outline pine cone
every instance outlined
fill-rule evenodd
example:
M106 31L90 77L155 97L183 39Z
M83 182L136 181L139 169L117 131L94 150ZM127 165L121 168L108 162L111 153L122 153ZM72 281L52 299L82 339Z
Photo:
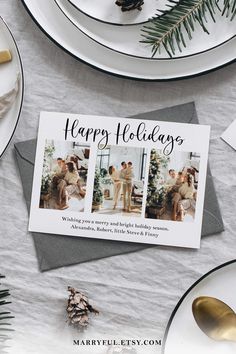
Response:
M137 9L140 11L142 10L142 5L144 4L144 0L117 0L116 3L119 6L121 6L121 9L123 12L132 10Z
M80 292L69 286L68 290L70 293L68 301L67 310L68 315L69 319L69 324L72 325L77 326L82 329L83 328L87 327L89 323L89 318L88 316L89 312L97 314L99 314L99 311L92 307L89 303L88 297Z

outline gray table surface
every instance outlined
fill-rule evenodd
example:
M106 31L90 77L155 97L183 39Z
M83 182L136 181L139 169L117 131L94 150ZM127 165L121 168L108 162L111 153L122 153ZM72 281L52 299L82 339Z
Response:
M21 118L13 140L0 162L0 188L1 202L0 225L0 272L8 276L4 283L11 289L12 297L11 308L16 317L12 322L16 330L9 344L8 352L17 354L50 353L106 353L106 347L77 347L72 345L73 337L92 338L114 338L118 337L137 338L162 338L170 315L175 305L182 295L195 280L215 266L235 258L236 238L236 176L235 151L221 140L220 136L224 130L235 118L236 76L235 64L205 76L181 81L161 83L140 82L113 77L95 70L69 56L49 40L38 28L24 9L20 0L1 0L0 13L10 26L19 46L22 56L25 74L25 98ZM209 158L225 225L225 233L204 238L200 250L194 250L158 247L127 255L119 256L64 268L44 273L39 272L32 239L27 230L28 217L19 176L13 156L13 142L36 138L39 112L43 110L102 115L127 116L172 105L192 101L196 102L200 123L211 125L212 129ZM80 335L69 328L65 322L65 306L67 295L66 289L69 284L88 292L92 302L101 310L100 316L92 319L91 326L85 334ZM160 348L149 347L144 350L137 348L137 353L158 353Z

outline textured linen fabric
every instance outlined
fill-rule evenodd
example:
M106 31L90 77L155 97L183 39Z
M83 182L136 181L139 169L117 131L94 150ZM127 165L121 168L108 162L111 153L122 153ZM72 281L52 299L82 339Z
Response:
M23 61L26 85L24 105L20 121L13 140L0 162L1 227L0 238L0 272L8 276L4 282L11 290L11 308L16 318L12 321L15 331L9 344L8 353L20 354L63 353L106 353L106 347L74 347L71 339L80 337L111 338L124 336L130 338L162 338L169 317L176 303L189 286L203 274L219 264L235 258L236 220L235 216L236 200L236 176L235 151L220 139L220 135L235 118L236 74L235 64L205 76L175 82L157 83L133 81L110 76L95 70L69 56L49 40L32 21L19 0L0 0L0 13L10 26L19 46ZM27 233L28 216L19 175L13 157L13 143L36 137L39 111L43 110L102 115L127 116L195 100L200 123L210 124L212 128L210 148L210 158L212 171L225 225L225 232L220 235L207 237L202 240L201 249L197 251L165 247L152 248L127 255L122 255L51 271L43 274L39 272L32 239ZM92 302L101 311L100 315L92 319L90 329L81 335L67 326L65 312L68 284L87 292ZM137 353L160 353L160 347L137 347Z

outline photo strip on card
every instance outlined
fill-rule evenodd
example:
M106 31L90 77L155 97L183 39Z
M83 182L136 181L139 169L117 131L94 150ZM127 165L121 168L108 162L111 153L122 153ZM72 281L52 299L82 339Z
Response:
M180 152L176 151L167 156L160 150L156 149L152 149L150 155L147 194L146 203L145 218L167 220L182 222L194 222L198 190L198 183L200 160L200 154L195 152Z
M45 209L67 210L82 212L84 211L84 203L86 195L87 182L87 178L89 162L90 149L89 145L81 144L78 142L59 141L51 139L50 140L46 139L45 143L40 196L39 207Z
M97 151L96 167L95 171L93 195L92 212L103 215L113 215L131 217L141 217L142 212L144 185L146 170L147 148L139 148L119 146L115 146L113 145Z

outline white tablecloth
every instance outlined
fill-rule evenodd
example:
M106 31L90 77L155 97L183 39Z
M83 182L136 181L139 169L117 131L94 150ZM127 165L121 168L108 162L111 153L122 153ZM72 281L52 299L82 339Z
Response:
M162 339L168 319L176 303L192 283L212 268L235 257L236 241L236 176L235 151L220 139L222 132L235 118L236 76L236 68L235 64L205 76L183 81L160 83L137 82L110 76L91 68L69 56L49 40L38 28L24 9L20 0L0 0L0 13L10 26L17 41L22 56L25 74L25 98L21 118L14 137L7 151L0 162L1 227L0 238L0 272L8 276L4 282L11 290L11 309L16 318L12 321L15 330L7 352L16 354L63 353L106 353L106 347L79 347L73 344L73 339L86 338L149 338ZM39 112L43 110L102 115L127 116L172 105L192 101L196 102L200 122L210 124L212 128L209 159L225 224L225 233L204 238L200 250L195 250L158 247L127 255L113 257L51 271L43 274L39 272L34 248L31 236L27 231L28 215L25 204L20 180L13 156L13 142L36 138ZM99 316L92 319L90 327L85 334L80 334L67 327L65 308L68 284L84 290L101 312ZM137 353L160 353L160 346L149 347L136 347Z

